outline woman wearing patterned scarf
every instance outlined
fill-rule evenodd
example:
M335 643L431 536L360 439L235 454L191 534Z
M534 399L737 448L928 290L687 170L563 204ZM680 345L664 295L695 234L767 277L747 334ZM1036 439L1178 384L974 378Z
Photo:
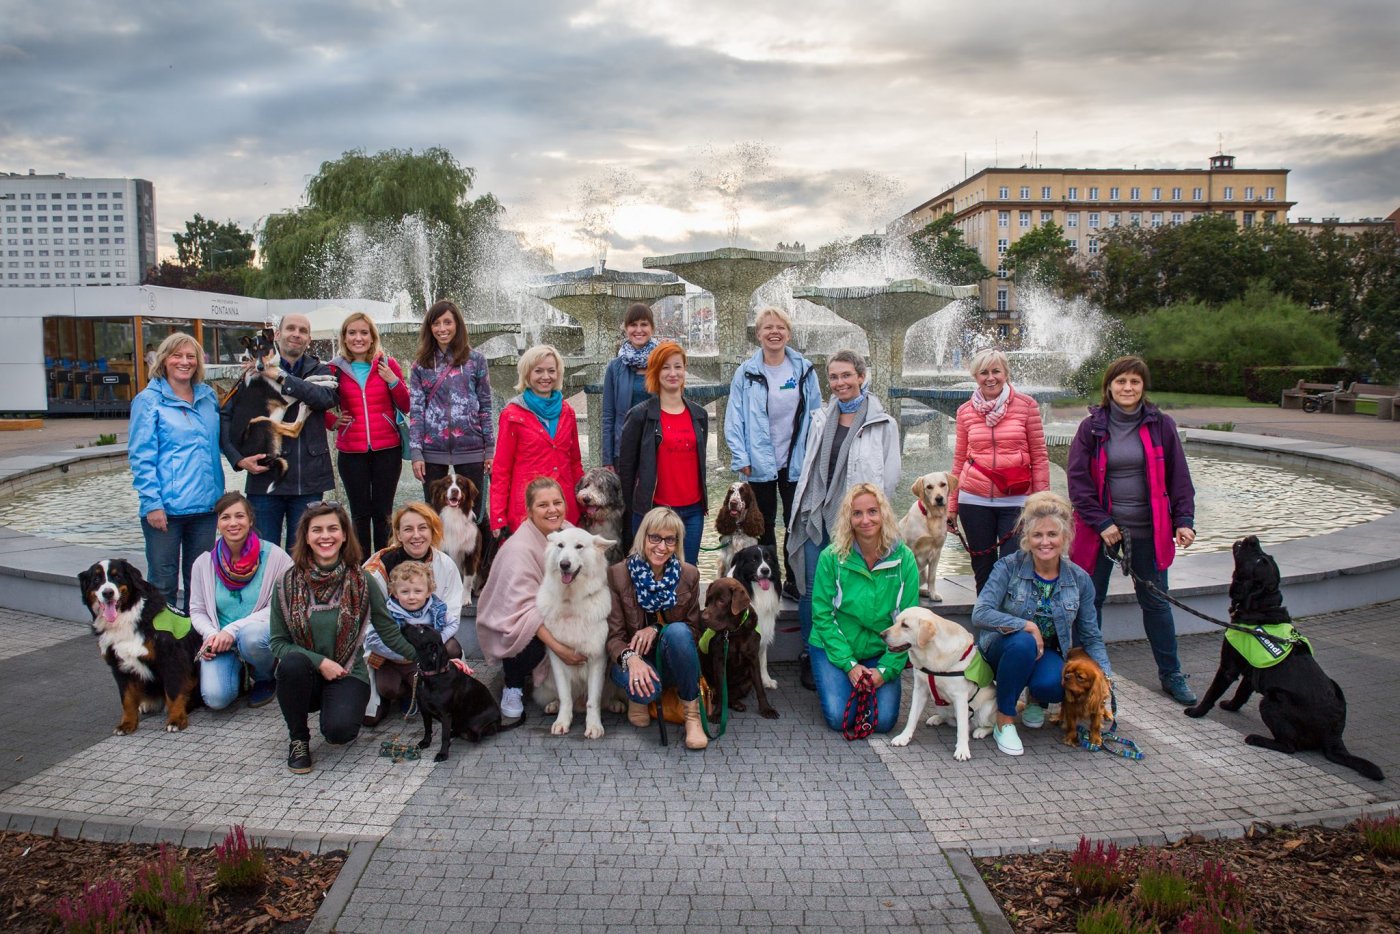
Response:
M201 695L207 707L217 710L228 706L238 696L243 680L243 665L251 669L253 681L248 700L249 707L260 707L271 701L276 690L273 678L274 658L269 647L271 603L274 587L292 563L290 557L274 543L261 541L253 527L253 512L247 497L237 491L224 494L215 505L218 535L213 551L198 556L191 570L190 609L191 622L204 639L198 658Z
M668 507L654 507L643 518L628 559L608 568L608 580L612 595L607 647L612 681L628 695L628 720L636 727L646 727L650 721L647 705L659 700L664 687L674 687L685 712L685 744L688 749L704 749L708 744L699 713L699 660L696 642L700 628L699 571L694 565L682 562L677 552L686 528L677 513Z
M350 742L358 735L370 691L367 669L360 650L365 624L368 620L385 644L407 660L416 661L416 653L387 612L384 595L360 567L362 554L345 509L337 503L312 504L302 516L292 555L293 566L278 583L272 602L270 647L277 660L277 696L290 736L288 770L301 775L311 770L308 713L320 710L320 733L333 746Z
M969 400L957 409L955 451L951 470L959 481L950 496L948 521L951 527L960 516L965 541L972 551L987 551L970 557L977 593L982 590L998 558L1018 551L1015 526L1028 494L1049 489L1049 463L1041 417L1035 399L1011 388L1009 360L1001 350L987 349L974 355L968 368L976 384Z
M651 397L645 385L645 372L651 352L658 344L654 336L655 319L649 305L639 302L628 306L622 328L625 338L616 356L607 366L604 379L602 427L602 465L610 468L614 465L626 415L631 407Z

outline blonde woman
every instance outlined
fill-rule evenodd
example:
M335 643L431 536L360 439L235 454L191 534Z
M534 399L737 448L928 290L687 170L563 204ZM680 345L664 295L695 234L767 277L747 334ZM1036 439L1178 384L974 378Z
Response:
M410 409L410 392L397 362L383 351L376 325L366 313L356 312L347 317L340 328L339 353L330 365L338 376L338 417L327 412L327 424L336 432L337 467L349 501L356 536L364 548L383 549L390 540L390 516L402 468L402 449L396 418Z
M564 492L567 522L576 524L579 513L573 491L583 472L575 411L562 397L564 371L562 358L554 347L540 344L522 353L518 365L517 395L503 409L499 419L490 490L490 524L497 538L505 531L514 532L527 517L525 489L538 476L556 479Z
M128 452L134 487L138 493L149 580L174 608L181 578L185 581L186 605L190 590L191 570L196 557L212 548L216 534L215 504L224 493L224 477L219 458L219 405L213 390L204 383L203 350L191 335L179 331L166 337L156 350L151 380L131 403Z
M813 587L813 619L809 643L812 672L825 721L833 731L854 727L856 705L850 702L857 690L874 690L878 709L875 732L887 732L896 724L900 702L900 678L908 655L889 651L881 634L900 611L918 605L919 576L915 556L899 539L895 514L881 487L865 481L852 486L842 500L832 532L831 542L818 556Z

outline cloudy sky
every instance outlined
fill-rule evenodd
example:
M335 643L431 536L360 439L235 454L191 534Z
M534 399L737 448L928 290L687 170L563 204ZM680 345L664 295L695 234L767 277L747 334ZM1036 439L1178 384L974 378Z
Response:
M726 246L731 218L714 182L756 149L739 201L739 245L771 248L781 239L814 245L874 227L989 164L1061 166L1200 166L1222 143L1242 167L1289 167L1293 216L1383 216L1400 205L1400 5L1393 0L1316 2L1298 0L942 3L739 0L598 0L485 3L405 0L133 2L0 0L0 170L147 178L155 183L163 246L194 212L249 225L296 204L320 163L350 149L448 147L508 209L508 225L552 251L561 270L590 263L591 246L580 234L593 190L615 191L609 265L638 269L641 256Z

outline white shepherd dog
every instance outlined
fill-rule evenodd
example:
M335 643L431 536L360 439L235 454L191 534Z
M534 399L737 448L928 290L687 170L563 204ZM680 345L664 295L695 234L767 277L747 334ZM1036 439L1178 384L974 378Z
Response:
M545 555L545 575L536 604L543 620L557 640L586 657L585 665L568 665L551 650L548 655L553 677L538 688L537 700L547 708L556 700L559 712L550 732L558 736L569 733L575 700L586 686L585 738L594 739L604 736L600 713L607 668L606 645L611 598L606 579L607 564L606 553L614 542L575 527L549 534Z

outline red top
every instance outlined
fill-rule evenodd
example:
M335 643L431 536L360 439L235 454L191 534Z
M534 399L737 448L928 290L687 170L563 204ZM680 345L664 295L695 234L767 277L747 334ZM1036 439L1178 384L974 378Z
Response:
M653 504L659 506L682 507L696 505L702 498L699 482L699 468L697 440L692 420L688 411L671 414L662 410L661 415L661 441L657 455L657 475Z

